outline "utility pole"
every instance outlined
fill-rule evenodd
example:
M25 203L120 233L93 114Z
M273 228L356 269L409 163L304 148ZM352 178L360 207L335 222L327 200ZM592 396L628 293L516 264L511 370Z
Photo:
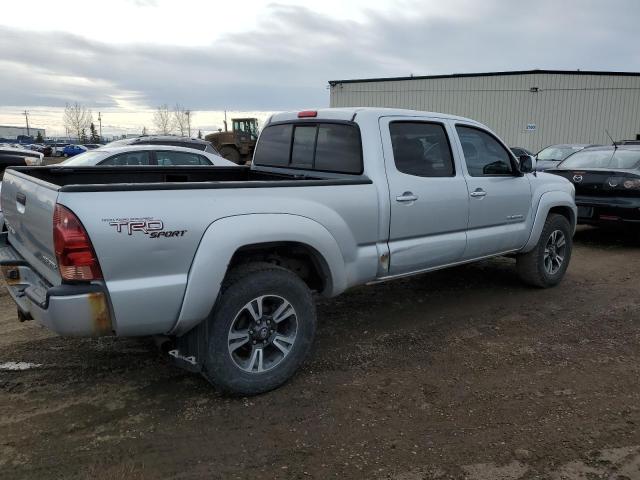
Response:
M29 126L28 111L26 110L25 109L24 113L26 121L27 135L28 136L30 136L30 130Z
M185 114L187 118L188 136L191 137L191 130L190 113L191 113L190 110L186 110Z
M102 122L101 115L100 111L98 115L99 127L99 132L100 142L102 142Z
M227 125L227 112L225 108L224 114L224 118L225 132L229 131L228 130Z

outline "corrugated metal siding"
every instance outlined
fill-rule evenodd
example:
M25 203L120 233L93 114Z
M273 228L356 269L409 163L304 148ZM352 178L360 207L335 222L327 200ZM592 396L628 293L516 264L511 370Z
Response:
M482 122L498 133L509 145L526 147L535 152L548 145L562 143L610 143L604 130L608 130L614 139L635 139L640 132L640 76L578 75L535 73L530 74L366 82L340 83L331 87L330 102L331 107L347 107L360 106L404 108L460 115ZM535 131L526 131L528 123L536 126ZM530 92L531 87L539 87L539 92Z

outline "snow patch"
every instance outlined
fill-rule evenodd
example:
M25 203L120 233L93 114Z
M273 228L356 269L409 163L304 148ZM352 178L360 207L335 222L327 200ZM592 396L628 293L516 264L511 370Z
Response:
M42 365L38 364L26 362L7 362L0 364L0 371L4 370L5 371L20 371L39 367Z

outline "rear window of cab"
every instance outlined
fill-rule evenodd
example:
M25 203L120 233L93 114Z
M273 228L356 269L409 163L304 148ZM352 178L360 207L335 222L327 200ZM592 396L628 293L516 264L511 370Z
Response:
M274 124L266 127L261 134L254 155L253 164L261 166L276 167L353 174L361 174L363 170L362 152L360 131L357 125L350 123L309 122Z

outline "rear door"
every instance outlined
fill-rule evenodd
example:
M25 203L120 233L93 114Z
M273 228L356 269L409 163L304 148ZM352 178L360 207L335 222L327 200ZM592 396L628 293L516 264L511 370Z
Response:
M53 242L53 218L58 192L54 186L31 178L11 170L6 170L2 184L1 201L10 243L43 277L56 286L61 280L59 275Z
M468 260L518 249L524 245L529 235L529 216L531 212L531 188L528 176L519 174L512 153L492 133L476 126L457 123L456 128L460 148L464 159L464 170L468 187L469 207L469 225L467 233L467 248L463 257Z
M386 116L379 121L383 141L384 161L388 180L390 199L390 226L389 239L390 259L389 274L395 275L413 272L454 263L461 259L466 246L466 231L468 220L469 198L464 177L455 161L449 138L451 133L444 122Z

